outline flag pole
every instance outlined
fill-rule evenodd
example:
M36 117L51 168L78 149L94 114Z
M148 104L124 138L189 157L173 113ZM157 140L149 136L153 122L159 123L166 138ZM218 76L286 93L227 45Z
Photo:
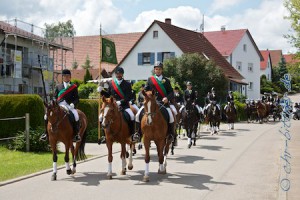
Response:
M99 86L101 83L101 71L102 67L101 69L102 55L102 31L101 22L100 25L100 54L99 69ZM98 120L98 144L100 144L101 140L100 142L101 134L101 125L99 119ZM98 116L100 116L101 107L100 102L101 104L101 93L99 94L98 105Z

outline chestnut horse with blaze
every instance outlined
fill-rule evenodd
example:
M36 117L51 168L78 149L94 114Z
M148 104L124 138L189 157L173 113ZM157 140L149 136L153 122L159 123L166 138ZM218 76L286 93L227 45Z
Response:
M133 169L132 159L134 144L131 139L130 129L123 116L123 112L120 112L117 104L113 97L107 98L104 96L102 96L102 107L101 111L103 115L102 127L104 128L106 140L106 144L108 151L108 169L107 178L112 180L112 163L113 159L112 152L112 147L114 142L117 142L121 144L121 153L120 158L121 156L122 162L121 175L126 175L126 164L127 166L126 157L126 144L130 145L129 161L128 165L128 169L131 170Z
M149 181L149 172L150 152L149 154L151 139L155 142L157 149L159 164L158 174L166 174L166 168L167 164L166 159L169 149L170 144L171 142L167 140L167 134L168 122L164 118L160 110L160 106L157 104L156 100L155 91L149 91L145 92L144 89L142 92L145 97L144 104L144 109L145 113L141 121L141 128L143 136L145 151L145 161L146 165L143 179L144 183Z
M62 142L65 146L65 155L64 159L65 161L66 171L68 175L76 173L76 160L82 160L86 159L86 156L84 150L86 138L87 118L85 114L81 111L77 109L79 117L80 123L79 135L83 139L76 143L75 150L73 144L73 138L75 134L71 123L68 115L69 111L62 107L58 105L57 101L53 101L49 104L43 103L47 109L48 124L47 127L49 138L49 142L51 146L53 157L53 172L51 180L56 180L57 176L57 143ZM69 165L69 150L71 150L72 157L73 161L73 166L72 171Z

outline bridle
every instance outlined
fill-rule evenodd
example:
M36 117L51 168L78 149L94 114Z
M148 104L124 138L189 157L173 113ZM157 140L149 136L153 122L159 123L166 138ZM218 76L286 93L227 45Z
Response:
M116 134L121 132L123 124L122 119L122 114L119 115L120 125L118 131L114 131L111 129L110 128L111 125L114 121L112 117L109 119L106 127L103 127L106 129L111 131L108 131L112 133L112 135L116 135ZM111 106L107 104L104 108L107 108L113 112L114 112L114 108L111 108ZM106 119L107 116L103 114L103 118Z
M63 110L64 114L65 113L63 117L61 119L58 114L58 117L57 115L55 122L53 123L50 122L51 126L51 130L54 132L56 132L56 131L61 123L67 115L68 113L67 111ZM54 112L53 111L52 109L54 109L54 107L49 109L50 111L49 115L52 116ZM61 109L59 105L57 108L58 110L54 113L59 113L60 109Z

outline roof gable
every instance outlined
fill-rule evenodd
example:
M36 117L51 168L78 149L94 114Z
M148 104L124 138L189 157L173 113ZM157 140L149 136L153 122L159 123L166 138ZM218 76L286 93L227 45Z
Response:
M270 52L267 50L262 50L260 51L262 55L264 60L260 62L260 68L261 70L265 70L267 68L269 59L271 59L270 56Z
M269 50L272 64L273 67L277 67L279 63L281 60L282 54L282 50Z

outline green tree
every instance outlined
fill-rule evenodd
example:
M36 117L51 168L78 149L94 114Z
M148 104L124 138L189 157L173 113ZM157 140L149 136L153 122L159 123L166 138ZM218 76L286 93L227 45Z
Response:
M279 65L278 68L279 66L279 71L280 77L283 77L285 73L286 75L288 72L286 64L286 62L283 56L282 55L280 62L279 61Z
M299 59L300 55L300 51L299 53L300 47L300 8L300 4L299 0L285 0L284 2L284 6L288 9L289 13L289 15L285 17L286 19L290 20L291 24L291 28L293 29L293 33L289 34L284 36L289 39L290 43L294 45L293 46L297 48L298 51L297 56Z
M88 54L86 57L85 63L81 66L83 69L90 69L94 67L91 65L91 62Z
M213 61L205 59L204 56L194 53L192 54L184 54L180 57L169 59L164 62L164 72L167 77L172 77L176 80L175 84L180 86L181 88L185 89L187 85L185 85L187 81L191 81L193 84L193 88L198 91L199 98L206 95L208 91L210 91L212 87L215 87L216 91L220 97L220 98L224 99L228 89L228 80L225 76L222 70L218 67L216 65Z
M45 36L49 41L53 42L55 38L62 37L72 37L76 35L76 32L73 25L72 20L68 20L67 22L58 22L58 24L53 24L55 23L49 24L45 23L44 25L46 30L45 32Z
M89 69L87 67L86 70L84 77L84 81L82 82L87 83L87 81L92 80L93 79L91 74L90 73Z

